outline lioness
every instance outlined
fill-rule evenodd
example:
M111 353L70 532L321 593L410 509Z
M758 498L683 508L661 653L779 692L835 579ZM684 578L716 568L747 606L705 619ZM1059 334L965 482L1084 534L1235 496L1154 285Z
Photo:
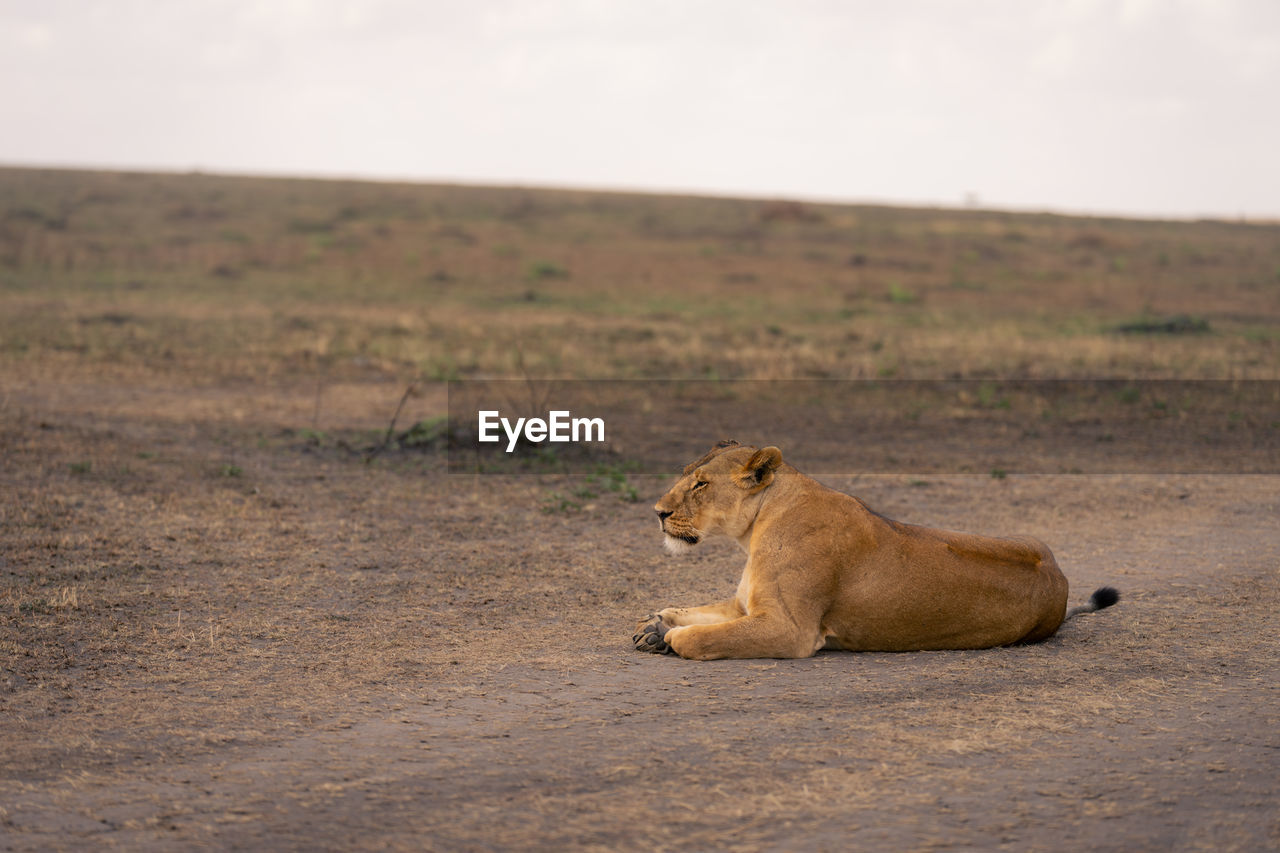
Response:
M723 658L805 658L822 649L892 651L981 648L1039 641L1051 636L1067 618L1111 606L1119 599L1115 589L1100 587L1086 604L1066 611L1068 584L1046 545L1032 538L992 538L901 523L875 513L856 498L827 488L783 461L778 447L757 448L724 441L686 468L672 489L655 505L669 551L683 550L716 533L734 537L749 556L734 598L700 607L664 609L640 621L633 639L637 649L703 660Z

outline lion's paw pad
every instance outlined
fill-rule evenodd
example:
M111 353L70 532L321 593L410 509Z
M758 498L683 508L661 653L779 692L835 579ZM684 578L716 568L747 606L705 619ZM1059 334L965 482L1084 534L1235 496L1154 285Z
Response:
M670 645L664 640L669 628L658 616L651 616L649 621L642 625L633 636L633 641L637 650L659 654L675 654Z

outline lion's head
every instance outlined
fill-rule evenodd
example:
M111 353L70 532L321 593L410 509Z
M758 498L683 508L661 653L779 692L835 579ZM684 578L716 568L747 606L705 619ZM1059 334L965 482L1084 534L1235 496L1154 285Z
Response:
M741 537L751 525L759 505L757 498L773 481L775 472L782 463L781 451L772 446L759 449L724 440L704 456L685 467L679 480L655 505L668 549L673 552L691 547L707 536L719 533L735 538Z

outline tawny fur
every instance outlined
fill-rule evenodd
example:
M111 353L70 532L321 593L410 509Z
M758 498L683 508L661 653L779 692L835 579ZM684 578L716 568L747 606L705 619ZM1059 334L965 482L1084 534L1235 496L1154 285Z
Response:
M670 649L686 658L803 658L823 648L887 651L981 648L1042 640L1054 634L1066 617L1068 584L1047 546L1031 537L992 538L896 522L869 510L860 500L824 486L784 462L777 447L758 449L724 442L686 469L674 487L656 504L669 551L685 550L712 534L733 537L749 556L734 598L701 607L665 609L639 624L636 647L654 651ZM1099 591L1088 605L1073 609L1072 615L1106 607L1115 600L1114 590Z

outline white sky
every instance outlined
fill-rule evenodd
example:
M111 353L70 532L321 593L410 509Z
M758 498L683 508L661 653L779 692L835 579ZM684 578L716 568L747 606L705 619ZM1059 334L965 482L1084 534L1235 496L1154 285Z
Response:
M1275 0L845 0L5 0L0 0L0 164L142 168L707 192L720 194L960 205L972 193L983 206L1162 216L1280 217L1280 3Z

